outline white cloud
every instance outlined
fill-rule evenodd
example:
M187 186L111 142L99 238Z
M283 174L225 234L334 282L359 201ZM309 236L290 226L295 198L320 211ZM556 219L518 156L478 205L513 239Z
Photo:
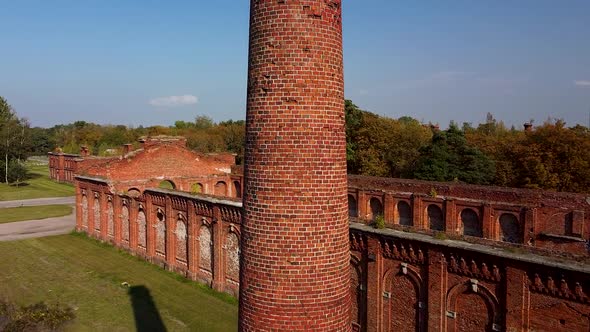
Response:
M590 81L586 80L579 80L574 82L574 84L577 86L590 87Z
M172 96L155 98L150 100L149 104L156 107L176 107L197 104L198 102L198 97L191 95L183 95L181 96Z

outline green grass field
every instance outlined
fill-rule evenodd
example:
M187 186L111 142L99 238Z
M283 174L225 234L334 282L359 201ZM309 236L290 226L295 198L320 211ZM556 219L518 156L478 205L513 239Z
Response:
M40 198L74 196L74 187L71 185L58 183L50 180L48 174L49 172L47 164L26 163L32 178L28 180L23 184L17 186L0 183L0 201L17 200Z
M46 205L44 206L32 206L0 209L0 224L5 223L48 218L59 217L69 215L72 213L73 207L66 205Z
M202 285L192 282L103 244L79 234L61 236L0 243L0 297L19 304L28 304L42 301L70 306L75 309L76 319L66 327L66 331L145 331L163 324L167 331L237 331L237 300L226 295L216 293ZM131 289L121 284L125 282L130 283Z

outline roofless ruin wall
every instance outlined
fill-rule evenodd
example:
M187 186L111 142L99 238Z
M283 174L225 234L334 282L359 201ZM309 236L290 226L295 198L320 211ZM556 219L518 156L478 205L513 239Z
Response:
M349 231L351 275L347 287L352 299L351 318L353 331L519 331L523 330L550 331L588 331L590 327L590 269L586 261L579 262L535 254L517 246L500 249L495 246L459 241L438 239L429 235L391 229L379 230L360 223L352 222ZM242 210L240 201L208 196L197 196L157 189L147 190L138 197L112 194L107 183L99 179L77 177L77 230L126 250L137 256L194 280L205 282L215 289L237 295L239 288L240 239L242 235Z

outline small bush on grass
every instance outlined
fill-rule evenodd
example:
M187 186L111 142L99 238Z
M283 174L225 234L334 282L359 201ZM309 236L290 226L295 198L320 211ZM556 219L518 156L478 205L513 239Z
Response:
M18 307L6 301L0 300L0 331L12 332L31 331L58 331L68 322L74 319L75 317L72 308L63 308L58 305L50 306L44 303L39 303L27 306Z

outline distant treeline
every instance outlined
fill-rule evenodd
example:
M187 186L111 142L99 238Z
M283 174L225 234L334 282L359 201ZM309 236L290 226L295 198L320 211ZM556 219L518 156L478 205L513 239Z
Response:
M522 128L509 128L489 114L485 123L474 126L468 122L461 125L451 122L447 130L439 130L437 126L423 124L408 116L395 119L381 116L362 110L347 99L345 103L348 171L352 174L420 179L438 181L456 181L475 184L545 189L572 192L590 192L590 132L588 128L580 125L568 128L562 120L548 121L527 131ZM206 116L199 116L192 122L178 121L171 127L157 126L132 128L120 125L99 125L82 121L50 128L27 128L31 143L26 145L26 155L44 154L60 146L65 153L78 153L81 145L86 145L94 155L105 155L118 152L122 144L135 142L142 136L170 135L187 137L188 148L204 153L229 151L238 154L238 162L243 158L245 122L232 120L216 123Z

